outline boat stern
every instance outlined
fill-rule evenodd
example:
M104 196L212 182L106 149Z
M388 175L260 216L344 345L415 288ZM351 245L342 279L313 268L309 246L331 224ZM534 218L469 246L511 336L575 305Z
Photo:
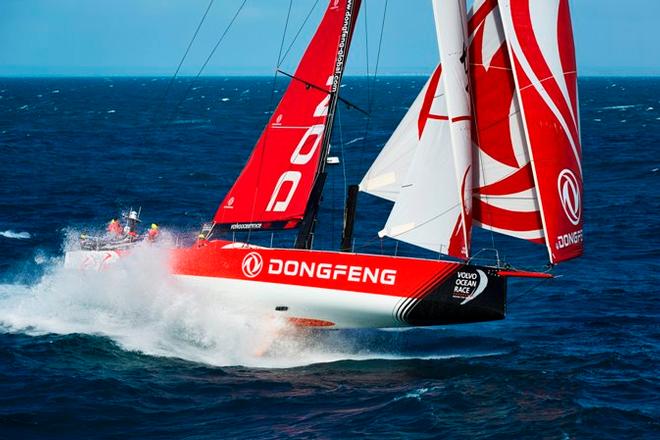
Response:
M419 298L414 298L403 302L397 310L398 318L409 325L416 326L442 325L491 321L504 319L506 310L506 296L507 286L506 277L500 276L495 268L466 265L461 267L450 276L439 284L428 289L426 293Z

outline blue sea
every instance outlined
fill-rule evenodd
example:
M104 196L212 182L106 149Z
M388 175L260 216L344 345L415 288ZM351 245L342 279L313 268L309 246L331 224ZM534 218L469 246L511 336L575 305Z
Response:
M152 257L104 274L71 273L62 269L63 253L80 233L97 231L123 210L140 207L144 223L158 222L166 235L183 242L192 240L202 223L209 220L244 164L286 82L266 77L183 79L143 78L0 78L0 438L228 438L655 439L660 437L660 79L588 78L579 80L585 184L585 256L555 267L555 280L511 280L507 320L490 323L407 330L331 331L279 337L262 356L255 351L269 330L250 314L208 297L181 292ZM374 82L348 77L342 96L370 113L370 118L341 104L331 148L342 164L330 166L314 247L338 248L346 184L357 183L424 83L422 77L380 77ZM389 203L361 193L358 202L355 244L358 251L428 256L415 250L376 238L388 214ZM543 247L477 231L474 248L497 246L501 257L518 267L542 268L547 260ZM251 242L270 242L270 235L252 234ZM276 244L290 244L291 235L275 236Z

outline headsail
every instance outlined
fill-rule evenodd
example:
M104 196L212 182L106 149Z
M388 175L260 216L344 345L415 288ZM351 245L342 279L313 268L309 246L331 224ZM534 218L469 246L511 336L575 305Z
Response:
M287 89L260 137L244 169L220 205L214 217L215 226L222 229L238 230L255 229L286 229L296 227L304 216L315 180L320 169L331 126L333 109L341 80L353 30L361 0L330 0L327 10L298 67Z
M550 261L556 263L581 255L583 251L582 236L582 184L581 153L577 91L577 77L574 47L568 0L500 0L500 11L513 66L513 70L529 148L532 168L539 196L540 206Z
M497 0L476 1L470 13L469 25L470 39L470 72L475 121L473 133L475 170L474 207L474 221L476 226L515 237L544 244L544 237L537 195L518 100Z
M473 3L468 24L469 33L470 89L460 76L451 77L448 73L457 72L455 60L452 68L448 64L457 54L459 33L450 29L465 22L462 17L450 19L452 7L465 4L459 0L434 1L443 65L438 67L363 180L361 190L394 201L395 205L385 228L381 234L427 248L457 256L466 256L451 252L446 225L441 219L459 215L463 218L465 250L469 249L470 213L467 197L470 180L464 186L459 176L474 173L473 216L475 225L500 233L546 245L553 264L582 254L582 186L575 58L567 0L499 0L477 0ZM456 135L455 124L447 134L448 124L437 124L438 120L460 118L456 108L469 115L469 107L452 107L452 96L458 96L460 104L471 91L473 126L473 157L465 156L465 130ZM464 209L455 213L450 208L451 196ZM441 71L443 79L437 83Z
M360 191L392 201L396 201L416 152L425 127L426 118L421 117L420 113L423 105L428 109L434 97L439 75L438 70L431 92L427 91L431 85L431 77L426 83L417 97L363 178L360 184Z
M437 252L464 258L462 234L455 234L457 222L461 219L461 206L453 157L453 153L445 90L442 79L443 73L439 65L425 88L422 104L415 117L418 123L411 129L418 138L409 166L404 178L399 181L399 188L395 203L383 229L379 234ZM400 151L405 152L406 144L392 144ZM377 161L374 165L379 166Z
M441 55L446 63L437 68L372 166L361 183L361 190L396 202L380 235L386 236L431 250L460 258L468 258L471 226L471 210L472 178L471 173L470 102L467 87L467 24L464 0L434 0L434 8Z

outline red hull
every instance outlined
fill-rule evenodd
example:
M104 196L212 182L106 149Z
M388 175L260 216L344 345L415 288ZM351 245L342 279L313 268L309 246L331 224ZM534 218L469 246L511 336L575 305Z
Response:
M286 296L286 290L295 286L305 289L309 296L326 295L325 300L332 301L328 295L336 294L338 298L347 294L361 297L367 295L394 304L391 310L392 325L434 325L495 320L504 318L506 290L506 280L494 269L446 261L310 250L238 247L232 242L212 241L205 244L173 250L172 270L175 275L213 279L235 280L258 291L260 285L279 286L282 293L281 301L277 290L273 292L272 304L280 304ZM293 318L315 319L333 322L333 316L289 316ZM286 303L276 307L289 310Z

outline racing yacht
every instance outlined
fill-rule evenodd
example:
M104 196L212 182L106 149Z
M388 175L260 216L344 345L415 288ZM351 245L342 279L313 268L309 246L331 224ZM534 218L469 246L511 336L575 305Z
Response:
M313 249L313 240L326 174L325 169L343 75L361 0L330 0L322 19L286 89L238 178L218 207L210 227L194 245L170 250L170 272L183 284L216 294L224 303L249 304L257 313L272 312L296 325L327 328L391 327L459 324L504 319L508 277L550 278L550 273L515 270L499 264L484 266L472 264L471 231L476 227L545 246L551 266L582 255L582 173L576 66L568 0L475 0L468 13L464 0L431 0L441 61L359 184L350 187L341 248L337 251ZM437 260L354 252L350 241L357 191L389 201L393 208L377 235L438 253ZM80 250L67 252L66 266L102 269L131 250ZM229 239L234 232L298 231L292 248L265 247Z

